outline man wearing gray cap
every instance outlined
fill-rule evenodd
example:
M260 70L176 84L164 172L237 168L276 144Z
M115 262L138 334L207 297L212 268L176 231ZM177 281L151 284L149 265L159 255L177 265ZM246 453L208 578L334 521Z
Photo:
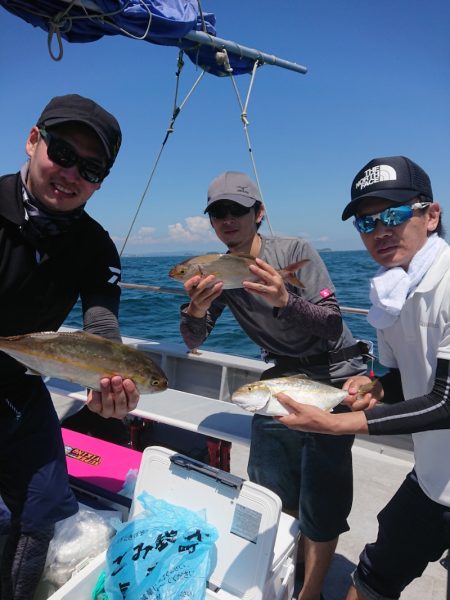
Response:
M19 173L0 177L0 337L43 331L56 331L63 323L77 300L81 298L85 330L120 341L118 322L120 260L114 244L106 231L84 211L85 204L102 183L113 164L121 143L121 131L115 117L90 99L74 94L52 98L28 134L25 148L29 159ZM0 569L0 596L2 600L28 600L32 598L44 566L49 542L52 537L55 523L78 511L78 504L69 486L64 448L58 419L49 393L40 377L28 374L23 366L7 355L0 353L0 495L11 513L11 527L4 547ZM122 417L136 406L139 396L134 383L117 376L100 380L101 392L88 392L88 405L92 411L105 417Z
M243 288L228 289L212 275L204 278L196 275L185 282L185 288L190 297L190 304L183 305L181 313L181 333L189 348L198 347L208 336L224 308L228 306L245 332L262 350L265 358L276 365L264 372L263 379L302 373L340 386L348 377L366 372L361 349L342 320L333 285L320 255L302 238L266 237L257 233L265 214L258 188L245 173L228 171L215 178L208 189L207 213L215 233L232 254L247 254L256 258L256 265L249 268L260 279L256 282L244 281ZM267 416L255 415L252 422L252 435L248 471L250 479L273 490L282 498L284 510L300 518L304 563L303 585L299 598L307 600L319 600L324 579L334 553L339 534L348 530L347 518L352 504L352 475L351 452L353 436L342 438L296 433ZM284 282L279 270L302 261L307 262L296 275L305 286L300 288Z
M396 600L408 584L421 575L429 562L439 560L450 544L450 249L443 237L440 206L434 201L430 179L423 169L409 158L402 156L373 158L353 179L350 201L343 211L343 221L354 216L354 224L371 256L380 264L380 269L371 281L369 321L377 330L380 363L390 370L378 380L370 393L352 403L353 412L344 414L327 414L295 402L283 394L279 399L294 412L279 420L293 429L338 435L360 433L373 435L413 433L415 465L395 495L378 516L379 528L377 540L364 548L346 600ZM363 376L352 378L346 385L351 395L368 379Z

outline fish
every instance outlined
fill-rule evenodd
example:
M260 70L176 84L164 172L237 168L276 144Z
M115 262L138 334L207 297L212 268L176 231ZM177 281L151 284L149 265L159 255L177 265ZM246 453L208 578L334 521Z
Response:
M116 375L132 380L141 394L149 394L166 390L168 383L167 377L161 369L146 353L122 343L109 340L100 336L83 331L72 332L39 332L7 337L0 337L0 351L4 352L25 366L30 374L52 377L69 381L100 392L100 380L104 377L109 378Z
M242 288L244 280L253 282L261 280L248 269L250 264L256 265L255 258L249 255L226 253L228 254L213 253L190 258L174 266L169 272L169 277L184 282L196 275L206 276L213 275L219 280L224 283L223 289L231 289ZM289 265L278 271L284 280L298 288L305 288L304 284L295 276L295 272L302 268L310 259L305 259Z
M325 411L330 411L344 400L349 392L324 383L316 381L302 374L295 375L257 381L243 385L232 394L231 401L243 409L255 413L268 416L286 416L291 412L277 400L276 394L283 392L297 402L318 407ZM360 387L357 395L367 393L373 387L374 381Z

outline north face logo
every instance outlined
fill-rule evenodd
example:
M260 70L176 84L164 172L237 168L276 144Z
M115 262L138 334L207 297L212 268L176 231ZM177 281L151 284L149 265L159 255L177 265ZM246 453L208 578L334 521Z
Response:
M360 189L362 190L368 186L378 183L382 181L392 181L397 179L397 177L395 169L388 165L379 165L365 171L364 177L361 178L355 185L355 189Z

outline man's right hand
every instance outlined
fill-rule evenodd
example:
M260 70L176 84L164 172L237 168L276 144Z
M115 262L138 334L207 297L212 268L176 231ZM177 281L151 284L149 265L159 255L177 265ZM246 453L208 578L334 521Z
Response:
M189 305L186 310L186 313L191 316L198 318L203 318L214 300L223 292L223 281L218 281L214 275L209 275L205 278L197 274L185 282L184 287L191 300Z

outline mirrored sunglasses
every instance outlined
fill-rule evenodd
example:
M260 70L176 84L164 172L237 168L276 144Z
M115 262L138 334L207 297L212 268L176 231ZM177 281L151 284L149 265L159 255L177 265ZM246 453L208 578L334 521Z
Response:
M374 231L376 226L376 221L379 220L387 227L395 227L409 220L413 215L415 209L423 209L430 205L430 202L418 202L411 205L402 205L395 207L390 207L379 213L358 217L355 218L353 222L359 233L370 233Z
M94 160L80 157L69 143L62 139L50 133L44 128L39 129L40 134L47 145L47 153L48 157L51 161L64 168L68 168L77 165L81 177L90 183L101 183L109 173L109 169L95 161Z
M228 214L234 217L240 217L244 215L248 214L253 207L246 207L234 202L225 204L215 203L212 207L208 209L208 214L212 217L216 219L222 219L226 218Z

